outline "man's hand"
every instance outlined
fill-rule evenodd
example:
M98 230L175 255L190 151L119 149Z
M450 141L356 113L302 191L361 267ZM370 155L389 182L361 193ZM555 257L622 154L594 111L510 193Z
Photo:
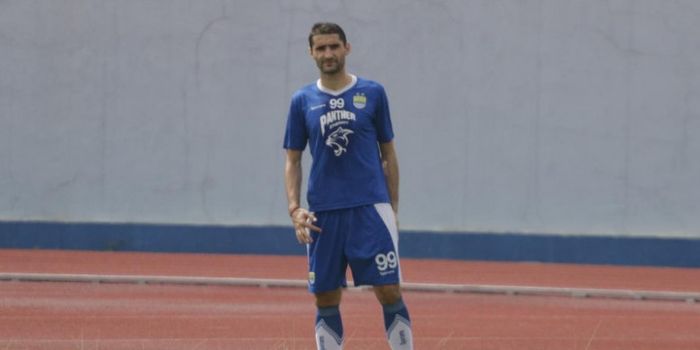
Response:
M295 229L296 237L300 244L310 244L313 240L310 234L310 230L317 232L321 232L321 228L312 224L317 221L317 219L314 214L303 208L295 208L291 213L291 219Z

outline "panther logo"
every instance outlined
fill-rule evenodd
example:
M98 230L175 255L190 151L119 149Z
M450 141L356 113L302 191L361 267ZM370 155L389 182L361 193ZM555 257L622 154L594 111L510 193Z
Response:
M339 127L330 134L326 140L325 144L333 149L336 156L340 156L347 151L347 147L349 143L348 135L354 133L352 130Z

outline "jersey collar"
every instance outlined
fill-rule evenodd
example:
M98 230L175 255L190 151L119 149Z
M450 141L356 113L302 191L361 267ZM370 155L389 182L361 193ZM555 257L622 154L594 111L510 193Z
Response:
M342 94L352 88L357 82L357 78L355 75L349 74L351 77L351 82L341 89L339 90L332 90L325 87L321 85L321 79L318 79L316 85L319 90L323 92L334 96L338 96Z

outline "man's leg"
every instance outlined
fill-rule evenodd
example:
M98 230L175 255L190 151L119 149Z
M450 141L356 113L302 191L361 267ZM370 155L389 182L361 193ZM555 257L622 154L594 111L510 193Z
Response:
M374 205L355 208L351 240L348 240L346 252L356 285L372 285L377 299L382 305L388 341L392 350L413 350L413 343L410 319L407 309L402 300L400 289L401 274L398 250L398 231L395 215L390 204L386 203L379 203Z
M413 350L413 339L410 318L408 311L402 299L399 284L390 285L376 286L374 288L375 294L383 309L386 333L389 344L392 350Z
M339 306L342 294L341 289L332 291L315 293L317 310L315 333L316 333L316 342L318 350L341 350L343 345L343 329Z
M323 233L311 232L313 240L308 246L309 266L309 289L315 296L317 311L315 323L315 332L317 348L327 350L341 350L343 345L343 327L339 307L341 300L342 290L347 284L346 277L347 262L343 253L346 232L344 229L347 225L343 222L344 210L316 212L317 225L323 229Z

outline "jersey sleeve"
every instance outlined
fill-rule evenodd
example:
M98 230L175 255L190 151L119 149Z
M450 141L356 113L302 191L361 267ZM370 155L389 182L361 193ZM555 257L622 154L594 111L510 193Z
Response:
M380 86L378 90L378 101L374 121L377 134L377 141L381 143L389 142L393 140L394 136L391 120L388 99L384 88Z
M307 142L308 137L302 105L302 97L297 94L291 100L289 112L287 117L287 121L283 147L286 149L304 150Z

